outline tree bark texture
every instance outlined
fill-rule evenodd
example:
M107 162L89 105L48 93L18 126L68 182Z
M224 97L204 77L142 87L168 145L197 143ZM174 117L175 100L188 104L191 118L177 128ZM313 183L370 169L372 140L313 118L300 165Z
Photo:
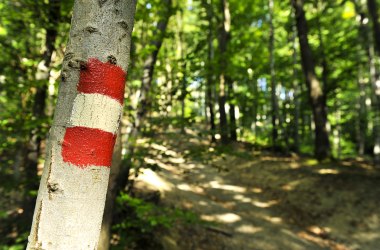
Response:
M320 83L315 74L315 66L311 49L309 44L307 23L303 6L303 0L292 0L292 4L295 10L296 18L296 22L301 52L301 58L303 70L305 77L309 95L310 104L312 109L315 126L315 155L317 159L322 160L331 156L330 145L327 128L327 120L326 99Z
M272 146L274 150L277 146L278 134L279 117L277 94L276 95L277 87L275 76L275 54L274 56L275 48L275 35L273 21L274 4L274 0L269 0L268 4L269 10L269 23L270 27L269 42L270 64L271 86L271 104L272 108L271 112L272 122Z
M46 159L37 199L31 231L29 236L27 249L96 249L98 241L105 200L113 150L121 114L124 94L124 84L129 60L131 36L135 11L136 1L132 0L109 1L105 0L91 0L85 1L77 0L74 4L74 8L69 40L64 59L62 69L61 81L55 114L48 142Z
M226 98L226 75L227 67L226 58L227 46L229 38L229 34L231 22L228 0L220 0L220 10L222 14L222 24L220 29L219 40L219 53L220 51L219 60L220 71L219 80L219 98L218 96L220 130L221 138L221 142L226 145L229 142L227 117L225 108Z
M35 79L41 83L37 88L34 98L33 111L32 110L33 116L38 120L45 118L45 112L48 82L50 75L50 65L54 49L54 45L57 35L58 23L60 18L61 0L49 1L48 20L49 25L46 29L45 44L45 49L42 60L38 67ZM27 181L27 185L26 189L30 190L34 190L38 188L37 173L38 159L40 155L41 133L40 128L36 128L31 131L29 141L27 147L26 154L25 169Z
M369 14L372 20L372 27L374 39L379 56L380 54L380 27L378 11L378 6L376 0L367 0L367 6Z

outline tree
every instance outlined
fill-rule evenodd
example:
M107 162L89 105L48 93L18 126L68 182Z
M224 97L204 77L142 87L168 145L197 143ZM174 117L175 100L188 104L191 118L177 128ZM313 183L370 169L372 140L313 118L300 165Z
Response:
M307 23L303 6L303 0L292 0L292 4L295 10L296 19L296 23L301 53L302 66L305 77L307 87L315 125L315 155L317 159L322 160L328 158L330 155L330 144L328 136L327 125L326 97L324 94L320 83L316 75L314 61L308 38L308 30Z
M279 122L278 113L278 104L276 92L277 92L277 88L275 76L275 56L274 58L275 46L274 44L275 40L275 30L273 22L274 2L273 0L269 0L268 4L269 10L269 24L270 28L269 35L269 42L270 64L270 68L271 90L271 102L272 108L271 112L272 122L272 148L276 148L278 136L278 126Z
M227 79L226 74L227 67L226 58L227 46L228 42L231 23L231 19L228 2L227 0L220 0L219 7L221 14L222 12L222 17L219 36L219 53L220 51L219 60L220 71L219 80L219 94L218 98L219 112L220 132L221 136L221 140L223 144L227 144L229 140L228 133L228 126L226 112L225 108L226 98L226 83Z
M27 249L95 249L97 245L103 212L112 156L112 151L121 114L124 94L124 85L129 59L131 35L136 2L132 1L75 1L69 42L66 51L62 69L61 82L57 105L47 147L45 166L40 185Z

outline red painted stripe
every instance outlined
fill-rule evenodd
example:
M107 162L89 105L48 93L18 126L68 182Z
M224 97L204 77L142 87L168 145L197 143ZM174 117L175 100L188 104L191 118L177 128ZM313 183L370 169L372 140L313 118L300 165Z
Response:
M124 90L126 75L122 69L118 66L112 64L108 62L104 63L95 58L90 58L87 63L85 67L80 71L80 79L77 88L77 90L83 93L94 93L103 94L108 96L117 100L123 105L124 94Z
M62 147L62 153L63 161L74 164L79 167L84 168L90 165L111 167L113 148L115 143L116 135L97 129L82 127L72 127L67 129L63 140Z

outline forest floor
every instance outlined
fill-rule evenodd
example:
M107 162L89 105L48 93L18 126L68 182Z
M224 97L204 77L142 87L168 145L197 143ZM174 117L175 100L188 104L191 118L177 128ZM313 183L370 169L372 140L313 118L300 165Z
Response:
M159 238L165 249L172 250L202 249L253 250L302 250L324 249L347 250L380 250L380 172L364 161L350 160L319 164L313 159L295 156L281 156L268 152L256 150L251 144L236 143L227 147L217 147L212 145L196 132L188 130L186 136L175 133L156 134L149 139L138 140L140 147L145 148L149 153L144 159L145 165L156 166L160 171L144 169L135 182L136 189L147 189L160 191L161 197L160 203L168 207L175 207L194 212L203 222L190 225L176 224L169 229L158 232Z

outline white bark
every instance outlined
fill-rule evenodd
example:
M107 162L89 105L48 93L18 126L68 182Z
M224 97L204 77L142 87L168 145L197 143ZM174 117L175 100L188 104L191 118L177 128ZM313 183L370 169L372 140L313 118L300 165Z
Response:
M90 58L96 58L102 62L111 61L119 66L126 72L129 60L130 46L136 0L75 0L70 37L63 64L62 78L56 110L52 127L50 133L44 170L39 189L31 232L28 241L27 249L96 249L100 230L110 169L104 166L89 166L84 169L63 161L62 154L62 144L66 129L73 126L73 122L82 122L84 117L78 118L74 104L74 100L88 100L82 107L90 105L90 101L104 105L102 109L97 108L101 113L91 115L86 111L86 124L91 124L95 127L105 127L113 130L118 127L119 119L114 118L120 115L115 113L121 111L118 107L101 102L95 98L82 98L77 89L81 65ZM112 124L105 123L105 116Z

